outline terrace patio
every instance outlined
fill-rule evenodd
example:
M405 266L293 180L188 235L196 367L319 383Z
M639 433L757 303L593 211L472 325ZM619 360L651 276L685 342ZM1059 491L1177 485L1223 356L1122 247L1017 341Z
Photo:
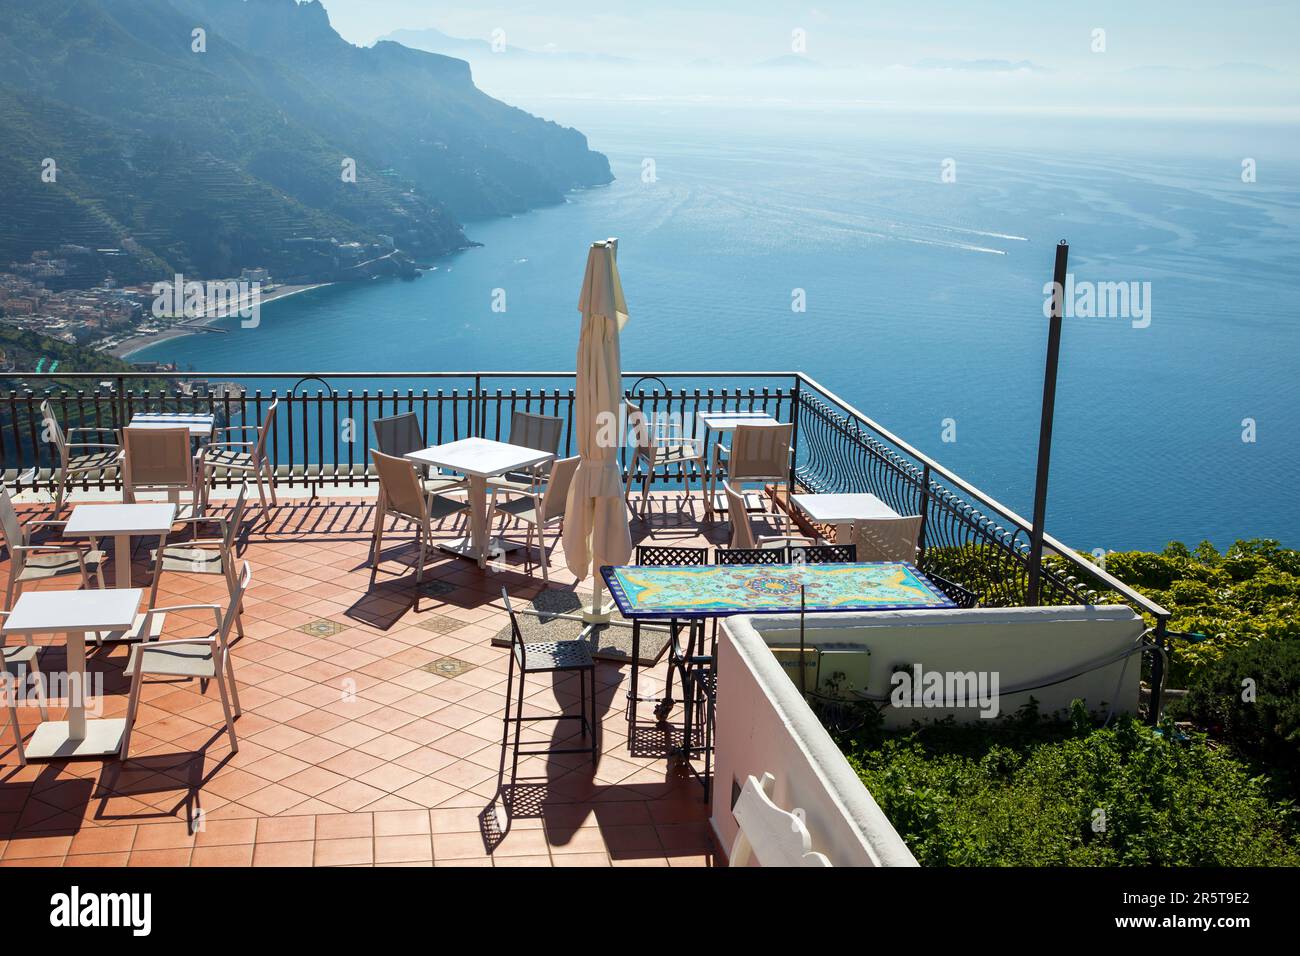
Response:
M255 570L245 606L245 637L232 645L243 715L236 722L241 747L231 754L214 688L202 695L195 681L147 681L128 760L37 761L19 768L7 733L0 759L0 865L474 865L713 865L707 810L699 784L658 756L629 755L622 701L626 667L599 663L597 712L603 715L602 756L594 771L586 757L523 757L507 833L483 813L498 794L507 652L490 641L508 622L499 593L502 585L521 600L540 591L539 579L521 572L522 554L484 570L453 556L437 553L428 566L420 612L411 609L412 583L396 559L415 560L412 547L389 553L372 588L367 559L375 498L282 501L269 527L252 519L242 555ZM688 513L678 517L678 494L656 493L652 523L657 539L712 545L725 535L725 524L703 536ZM104 715L120 716L126 708L125 645L108 645L88 656L91 673L104 674ZM224 600L225 585L220 578L163 573L158 605ZM576 683L530 680L527 705L543 713L574 702ZM166 636L207 633L209 612L173 612ZM550 565L553 587L574 586L559 553ZM58 640L41 661L45 671L60 669L64 652ZM468 667L454 676L428 670L448 657ZM145 549L137 549L134 577L148 576ZM39 720L35 707L21 708L25 733ZM637 521L633 533L648 537L651 529Z
M253 568L242 637L231 644L243 715L235 722L241 748L231 754L217 695L194 681L146 680L129 759L56 760L19 766L7 735L0 762L0 865L672 865L723 865L700 784L666 753L681 725L681 712L670 713L666 731L644 709L631 748L624 714L628 667L602 660L596 670L600 757L594 769L586 756L525 757L515 787L503 786L501 732L509 651L491 641L508 624L500 589L522 602L542 592L541 576L520 551L479 566L435 549L428 562L418 611L412 607L414 546L410 533L394 532L373 583L368 555L376 507L374 476L364 465L371 420L400 409L418 413L429 445L472 435L504 439L510 411L523 407L569 419L574 397L563 373L404 374L419 390L381 375L330 376L303 392L299 376L240 374L207 376L244 382L244 391L192 388L185 394L131 387L125 378L78 389L75 376L31 377L0 404L0 465L26 520L50 516L53 482L32 426L41 395L54 393L63 420L118 428L138 411L211 412L227 422L257 422L273 397L285 402L269 447L280 501L266 520L254 507L246 514L239 553ZM647 409L688 419L703 410L761 410L795 425L793 483L805 491L872 492L904 513L923 514L919 568L959 581L987 607L1026 604L1028 524L800 373L629 373L628 396ZM727 521L704 521L698 470L690 483L657 481L647 516L631 520L633 543L713 548L728 543ZM1164 612L1048 536L1057 563L1043 570L1042 604L1091 604L1096 587L1154 617L1160 642ZM88 653L90 673L104 675L103 714L119 717L126 709L125 646L110 644ZM164 571L157 606L226 600L222 578ZM531 712L557 713L577 702L577 678L532 679L526 700ZM167 638L209 632L211 611L177 611L168 615ZM82 481L71 501L119 501L118 476ZM591 580L574 581L557 546L549 564L551 589L590 591ZM39 640L46 672L63 667L62 641ZM149 575L148 547L135 547L133 579ZM231 492L219 482L212 505L218 514L229 507ZM23 708L24 732L37 722L36 708ZM433 537L454 535L448 518ZM493 388L491 378L508 378L512 388ZM573 454L570 427L560 453Z

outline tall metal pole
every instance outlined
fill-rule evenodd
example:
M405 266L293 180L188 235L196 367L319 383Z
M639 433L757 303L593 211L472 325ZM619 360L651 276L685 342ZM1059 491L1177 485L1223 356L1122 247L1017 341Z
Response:
M1038 606L1041 602L1041 567L1052 436L1068 254L1068 243L1062 239L1056 248L1053 291L1049 321L1049 331L1044 384L1031 537L1030 562L1028 572L1028 606Z

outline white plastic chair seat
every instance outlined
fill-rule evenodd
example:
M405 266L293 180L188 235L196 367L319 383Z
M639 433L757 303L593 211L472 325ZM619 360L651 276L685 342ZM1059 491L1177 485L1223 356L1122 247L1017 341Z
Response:
M513 476L507 475L503 476L488 478L486 484L489 489L516 491L522 493L530 493L538 486L538 482L521 475Z
M138 666L144 675L211 679L216 677L214 639L204 639L151 642L134 645L124 672L126 676L133 677Z
M120 451L116 446L104 446L107 450L99 452L69 455L68 466L70 470L84 471L108 469L118 467Z
M0 652L3 656L3 663L6 668L13 667L20 665L28 666L37 659L40 649L37 645L17 645L0 647Z
M81 566L75 550L70 549L66 551L30 555L26 558L24 567L16 579L21 582L47 579L70 573L80 573ZM106 556L101 550L83 552L87 571L92 573Z
M222 553L218 550L211 550L199 547L180 545L169 545L164 548L162 566L164 570L208 574L225 574L225 568ZM150 550L150 561L157 561L157 549Z
M440 521L446 518L468 510L467 502L449 498L439 494L429 495L429 516L431 521Z
M702 458L702 452L693 444L665 444L658 445L655 457L657 464L682 462Z
M497 503L496 509L526 523L535 525L542 523L536 509L534 499L530 496L517 498Z
M252 454L235 448L223 447L216 445L210 445L204 457L205 466L209 468L224 468L245 470L250 471L255 470L256 465Z

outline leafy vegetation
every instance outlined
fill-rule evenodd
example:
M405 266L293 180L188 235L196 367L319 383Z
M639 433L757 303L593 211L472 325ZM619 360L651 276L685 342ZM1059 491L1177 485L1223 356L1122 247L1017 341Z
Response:
M1260 639L1241 646L1234 646L1195 672L1187 698L1171 700L1167 711L1203 727L1215 738L1231 745L1238 753L1271 777L1280 791L1300 797L1300 641Z
M1160 554L1136 551L1111 553L1106 556L1106 570L1171 611L1170 630L1197 635L1189 639L1174 637L1170 684L1175 687L1186 686L1196 672L1222 659L1229 651L1261 641L1275 643L1300 638L1300 551L1280 548L1274 539L1239 540L1221 554L1207 541L1191 550L1179 542L1170 543Z
M1186 738L1168 723L1157 731L1130 717L1117 718L1110 726L1097 726L1078 703L1068 720L1044 719L1031 707L998 723L961 726L945 721L902 732L884 733L876 722L839 740L852 766L923 865L1118 866L1300 865L1300 849L1292 804L1271 799L1266 784L1226 749L1213 747L1201 734Z

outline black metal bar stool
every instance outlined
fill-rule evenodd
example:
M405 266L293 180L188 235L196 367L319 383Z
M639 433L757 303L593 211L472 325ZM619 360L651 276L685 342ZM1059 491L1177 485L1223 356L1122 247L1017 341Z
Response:
M511 649L502 742L503 753L510 740L510 727L514 725L513 755L511 769L511 784L515 781L519 756L579 753L590 753L594 765L597 761L598 747L595 725L595 666L586 642L579 640L524 643L516 614L503 586L502 595L511 623ZM524 688L528 674L577 672L580 685L580 714L539 715L523 716ZM590 737L590 745L582 747L555 747L539 749L521 749L522 724L526 722L576 720L581 721L583 739ZM516 665L519 671L519 683L515 714L512 718L513 684ZM587 681L590 680L590 720L588 716Z
M688 635L685 652L679 640L681 626L676 618L669 618L670 635L667 679L664 695L653 711L659 721L666 721L674 704L673 691L674 672L680 677L684 693L686 686L686 660L694 654L697 630L702 634L702 623L692 620L687 623ZM641 566L676 566L703 567L708 565L708 548L664 547L653 545L639 545L636 550L636 565ZM635 700L629 705L635 708Z

